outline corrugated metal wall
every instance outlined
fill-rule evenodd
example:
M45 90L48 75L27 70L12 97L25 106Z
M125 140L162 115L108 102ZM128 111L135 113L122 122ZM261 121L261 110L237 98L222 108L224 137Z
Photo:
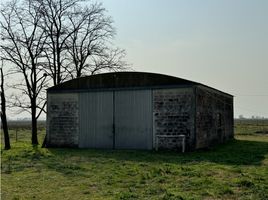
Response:
M79 148L113 148L113 92L95 92L93 93L81 93L79 97L80 110L79 113Z
M81 93L79 97L80 108L79 115L79 148L104 148L127 149L152 149L153 138L152 133L152 94L151 90L135 90L131 91L111 91L101 92Z
M138 90L134 91L119 91L115 92L115 149L152 149L152 140L153 142L152 133L152 96L150 90Z

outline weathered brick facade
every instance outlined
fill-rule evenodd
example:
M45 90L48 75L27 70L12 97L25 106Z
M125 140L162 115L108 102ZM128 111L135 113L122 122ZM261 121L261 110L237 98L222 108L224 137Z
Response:
M100 145L104 141L108 144L109 148L116 148L117 140L120 136L125 139L120 140L121 143L130 143L125 148L132 148L135 140L140 139L135 146L140 148L139 143L149 144L143 149L153 149L157 147L160 149L177 149L181 150L181 138L175 136L185 135L186 152L202 148L206 148L215 144L224 142L234 137L233 124L233 96L202 84L179 78L158 74L139 72L117 72L112 73L94 75L87 77L83 77L63 83L48 89L47 122L47 146L68 147L78 147L82 141L90 141L92 146L99 148L104 147ZM101 92L104 94L92 98L82 97L82 93ZM128 94L134 94L135 98L128 96L124 96L116 95L118 91L132 91ZM117 121L119 113L124 113L126 118L131 116L131 120L124 122L125 120ZM133 126L132 122L136 122L145 115L147 120L141 120L140 124ZM120 97L122 102L126 103L123 109L117 111L122 103L118 104ZM107 91L113 95L108 98L101 99ZM87 148L89 143L85 143L83 148ZM91 122L91 126L85 126L83 125ZM140 90L146 91L146 95L140 92ZM94 109L94 105L99 106L98 109ZM131 129L134 134L129 134ZM102 119L106 123L100 123ZM88 107L91 103L93 107ZM149 109L145 112L145 107Z
M206 87L202 86L197 86L196 91L196 148L203 148L211 146L218 143L222 143L231 138L233 138L234 134L233 129L233 98L228 95Z
M194 148L194 92L193 88L177 88L175 89L161 89L153 91L153 111L154 133L154 137L169 135L167 136L186 135L186 148L189 149ZM181 149L181 139L177 137L160 137L154 141L158 142L158 147L164 149Z
M67 94L48 94L48 106L47 106L49 118L47 120L48 124L47 128L47 132L52 134L48 134L47 143L50 146L54 146L62 147L60 146L69 147L78 147L78 134L79 130L78 117L79 113L78 104L78 94L73 94L69 93Z

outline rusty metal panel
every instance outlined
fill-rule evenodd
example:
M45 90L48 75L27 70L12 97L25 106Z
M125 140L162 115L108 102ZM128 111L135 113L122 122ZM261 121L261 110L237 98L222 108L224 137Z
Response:
M113 148L113 92L92 92L90 93L80 93L79 95L80 111L79 115L80 119L79 125L80 129L79 138L79 148Z
M131 91L115 91L115 108L114 112L115 116L115 149L152 149L152 143L153 139L152 134L152 94L151 90L133 90Z

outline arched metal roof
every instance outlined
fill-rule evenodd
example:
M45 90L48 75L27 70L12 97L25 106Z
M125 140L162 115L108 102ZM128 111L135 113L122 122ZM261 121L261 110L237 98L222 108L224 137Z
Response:
M180 78L172 76L162 74L143 72L134 72L117 72L105 73L87 76L74 79L67 81L55 86L48 88L48 92L62 92L66 91L89 90L100 90L119 89L136 88L134 89L145 88L155 88L176 87L180 87L198 85L202 85L211 88L208 86L195 82Z
M187 80L175 77L162 74L151 73L143 72L113 72L111 73L105 73L93 75L82 77L68 81L52 87L48 89L49 91L56 90L70 90L93 89L100 89L113 88L146 87L162 86L179 85L192 85L197 83Z

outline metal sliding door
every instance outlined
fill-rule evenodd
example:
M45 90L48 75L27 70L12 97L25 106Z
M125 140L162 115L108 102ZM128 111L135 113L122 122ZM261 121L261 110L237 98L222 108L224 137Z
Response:
M150 90L135 90L131 91L117 91L114 93L115 97L114 116L115 114L115 149L152 149L152 140L153 142L152 133L152 96Z
M113 92L94 92L92 93L81 93L79 97L80 108L79 109L80 116L79 117L79 148L106 148L113 149Z

